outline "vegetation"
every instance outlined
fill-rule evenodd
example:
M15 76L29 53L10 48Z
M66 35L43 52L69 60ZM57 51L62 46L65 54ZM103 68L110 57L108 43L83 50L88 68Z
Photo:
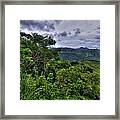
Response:
M21 32L20 35L20 56L21 54L20 61L20 78L21 76L20 85L20 99L23 100L76 100L96 100L100 99L100 75L99 62L97 61L85 59L79 60L77 60L61 59L60 52L61 54L61 49L54 49L50 47L56 43L51 36L43 36L35 33L29 34L28 34Z
M60 58L64 60L76 61L89 60L99 61L100 59L100 50L96 49L92 49L84 48L80 47L82 48L75 48L77 49L69 48L58 48L61 50L60 53Z

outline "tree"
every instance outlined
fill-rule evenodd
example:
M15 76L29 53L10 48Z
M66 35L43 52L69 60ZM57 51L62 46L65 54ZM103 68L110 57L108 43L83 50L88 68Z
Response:
M51 45L54 45L56 43L55 40L52 39L51 36L45 36L45 37L36 33L28 34L21 32L20 35L21 35L20 39L21 44L20 48L21 60L20 59L21 63L21 69L22 73L31 74L34 76L36 75L40 75L42 74L46 75L46 65L49 60L53 58L55 59L56 55L58 58L57 54L58 55L56 51L52 52L54 51L51 49L49 49Z

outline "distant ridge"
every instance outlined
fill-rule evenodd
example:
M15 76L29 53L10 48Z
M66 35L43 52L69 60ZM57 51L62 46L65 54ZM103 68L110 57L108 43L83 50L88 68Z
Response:
M66 47L58 47L54 48L54 47L51 49L70 49L77 50L78 49L83 50L81 49L85 50L86 48L86 50L90 49L95 50L100 50L96 48L92 48L82 47L78 48Z
M66 60L75 61L90 60L100 61L100 50L98 49L90 49L85 47L84 49L84 47L78 48L72 48L62 47L60 48L53 48L51 49L58 50L59 51L60 57L61 59Z

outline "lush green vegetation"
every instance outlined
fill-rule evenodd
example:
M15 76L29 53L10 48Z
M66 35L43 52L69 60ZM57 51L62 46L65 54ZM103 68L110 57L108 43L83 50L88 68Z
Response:
M56 43L51 36L44 36L33 33L32 35L21 32L20 35L20 78L21 76L20 85L20 99L23 100L45 100L43 99L50 100L96 100L100 99L100 75L99 62L92 60L73 61L62 59L60 57L61 50L59 49L52 49L50 46L55 44Z

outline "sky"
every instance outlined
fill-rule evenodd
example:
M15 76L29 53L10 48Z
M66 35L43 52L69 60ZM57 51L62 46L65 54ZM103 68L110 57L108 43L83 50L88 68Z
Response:
M92 49L100 49L100 21L98 20L21 20L20 23L20 30L23 32L29 33L33 32L33 33L35 32L40 34L45 35L49 34L53 36L53 37L56 42L56 44L51 47L62 47L75 48L86 47Z

